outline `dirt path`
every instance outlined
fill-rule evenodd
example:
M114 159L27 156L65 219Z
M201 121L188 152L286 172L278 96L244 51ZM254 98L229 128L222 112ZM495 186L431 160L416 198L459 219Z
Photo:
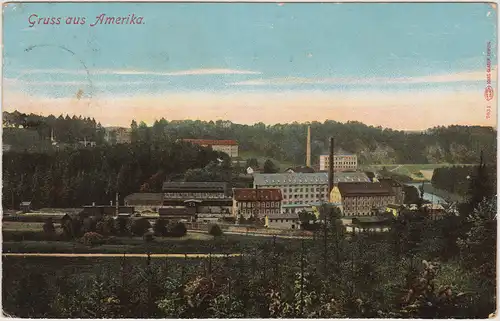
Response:
M123 254L92 253L91 253L3 253L2 256L19 256L26 257L30 256L37 257L125 257L147 257L147 254L135 254L131 253ZM173 258L208 258L210 254L200 253L192 253L188 254L151 254L150 256L153 258L164 258L168 257ZM210 256L215 257L237 257L242 255L239 253L224 254L220 253L214 253Z

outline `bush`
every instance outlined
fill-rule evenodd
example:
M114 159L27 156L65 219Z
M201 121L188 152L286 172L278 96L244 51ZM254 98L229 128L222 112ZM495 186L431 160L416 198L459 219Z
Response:
M137 219L132 222L131 230L132 234L136 235L137 236L143 236L151 227L150 221L145 218L139 218L141 219Z
M159 218L157 219L156 219L153 229L156 235L161 236L166 236L168 232L167 226L168 222L164 219L163 218Z
M96 232L97 232L103 235L113 235L115 232L114 219L110 217L105 217L96 223Z
M54 223L53 223L51 218L47 218L43 226L43 230L48 236L52 236L55 232L55 228Z
M152 232L146 232L143 236L144 241L147 243L153 242L154 240L154 236Z
M101 234L94 232L88 232L84 234L84 236L79 241L85 245L91 246L103 244L105 243L105 239Z
M223 233L220 227L216 224L214 225L212 225L209 230L209 234L215 237L221 236Z
M115 220L115 224L114 229L118 235L127 235L130 233L130 229L131 222L130 218L126 217L119 217Z
M187 229L184 223L180 222L177 222L172 228L169 234L169 236L177 237L181 237L186 235L187 233Z

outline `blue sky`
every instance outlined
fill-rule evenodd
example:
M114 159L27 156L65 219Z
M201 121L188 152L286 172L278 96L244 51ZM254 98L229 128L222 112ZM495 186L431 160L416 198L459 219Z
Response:
M314 114L308 121L334 117L338 108L353 109L365 107L364 113L374 113L381 106L387 105L391 95L399 95L404 100L427 92L442 93L443 100L451 104L439 108L455 108L452 94L470 93L470 102L459 112L465 115L484 109L483 91L485 86L486 43L492 41L492 60L496 63L496 11L489 4L473 3L395 3L391 4L323 3L312 4L290 3L92 3L8 4L4 11L4 108L40 108L40 113L48 112L45 104L52 99L51 108L70 109L67 113L103 113L108 105L108 115L119 100L123 106L121 123L146 115L152 119L162 117L163 110L173 118L208 117L196 109L227 108L209 116L231 118L251 106L261 106L263 114L274 114L269 109L284 106L282 95L301 95L299 101L322 103L321 108L309 109ZM133 14L143 17L144 25L91 25L101 13L115 17ZM29 25L29 19L34 13L40 18L61 17L61 25ZM366 101L342 105L347 101L366 96L370 93L377 93L378 103L366 107ZM68 102L76 96L99 110L81 110ZM65 25L66 17L86 17L85 25ZM188 106L191 114L173 113L180 106ZM271 123L281 121L278 117L264 116L261 120ZM301 109L300 105L288 105L283 111ZM272 100L275 107L265 106L256 103ZM175 106L158 103L170 97ZM476 107L472 107L474 94L478 96ZM385 126L397 127L401 124L379 123ZM187 100L182 98L189 95L201 98ZM144 108L150 108L161 115L152 114ZM251 100L247 106L240 104L244 100ZM360 111L350 116L354 121ZM331 94L331 100L321 98ZM464 116L464 122L470 121L470 117ZM420 111L430 107L421 105Z

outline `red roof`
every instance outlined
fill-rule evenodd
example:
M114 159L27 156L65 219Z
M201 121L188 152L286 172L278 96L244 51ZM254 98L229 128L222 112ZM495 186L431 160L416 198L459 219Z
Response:
M281 190L273 188L262 188L257 189L249 188L234 188L233 191L234 200L239 201L281 201L282 197Z
M194 144L203 145L238 145L236 141L234 140L218 140L200 139L183 139L183 141L188 142L190 142Z

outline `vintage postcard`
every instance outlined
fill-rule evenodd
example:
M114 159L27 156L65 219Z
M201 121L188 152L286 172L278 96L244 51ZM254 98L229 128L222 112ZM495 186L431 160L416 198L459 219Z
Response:
M5 318L399 318L486 318L496 316L497 166L497 5L493 3L327 3L67 2L7 2L3 4L2 101L2 307Z

